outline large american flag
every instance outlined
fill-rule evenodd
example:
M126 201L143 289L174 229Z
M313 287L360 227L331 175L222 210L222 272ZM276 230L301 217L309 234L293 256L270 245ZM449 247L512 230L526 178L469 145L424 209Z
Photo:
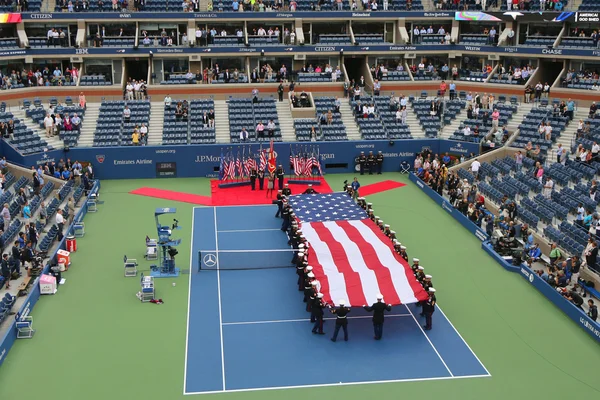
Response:
M392 243L368 217L366 213L345 193L301 195L291 196L290 201L301 224L302 232L310 244L308 262L313 268L313 272L320 283L321 290L327 303L337 305L342 301L347 305L360 307L374 303L378 294L382 294L386 303L394 305L413 303L427 299L427 294L421 285L414 276L407 262L394 251Z

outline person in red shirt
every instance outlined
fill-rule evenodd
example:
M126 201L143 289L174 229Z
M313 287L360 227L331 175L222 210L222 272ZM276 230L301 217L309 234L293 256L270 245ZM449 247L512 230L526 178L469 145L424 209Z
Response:
M445 81L442 81L439 89L441 97L444 97L445 93L447 89L447 85L446 85Z

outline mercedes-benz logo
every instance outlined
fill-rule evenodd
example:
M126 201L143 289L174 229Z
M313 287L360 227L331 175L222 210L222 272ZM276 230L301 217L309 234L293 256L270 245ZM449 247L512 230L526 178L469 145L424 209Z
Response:
M206 266L210 268L214 267L217 263L217 260L215 254L211 253L208 253L210 254L206 254L203 258L203 261Z

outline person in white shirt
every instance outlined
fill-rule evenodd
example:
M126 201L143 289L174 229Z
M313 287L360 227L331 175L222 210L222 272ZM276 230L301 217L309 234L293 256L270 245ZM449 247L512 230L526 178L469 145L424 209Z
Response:
M548 122L544 128L545 136L545 140L551 140L552 138L552 131L553 129L549 122Z
M123 111L123 117L125 122L129 122L131 115L131 110L127 107L129 106L125 106L124 110Z
M133 100L134 98L134 94L133 92L134 88L133 86L129 81L126 86L126 96L127 100Z
M413 31L413 35L412 40L413 44L419 44L420 42L420 32L418 28L419 27L415 27Z
M259 121L256 128L257 138L265 137L264 136L264 127L263 123Z
M463 130L463 134L465 137L469 137L471 135L471 131L469 126L467 126L469 125L465 126Z
M544 185L544 197L548 198L549 199L551 198L551 194L554 186L554 183L551 177L550 178L549 176Z
M141 85L139 81L137 82L135 82L133 86L134 90L135 98L137 100L141 100L141 93L140 91Z
M59 209L57 212L55 219L58 229L58 236L59 240L62 240L63 235L64 223L63 211Z
M51 137L53 135L54 121L51 117L50 114L46 114L46 116L44 119L44 125L46 132L47 137Z
M476 159L472 162L471 167L471 171L475 177L476 179L478 176L478 172L480 168L481 165L480 162Z
M240 141L242 142L246 142L248 139L248 133L245 127L244 126L240 132Z
M148 128L145 123L142 123L140 129L141 141L143 145L147 139Z
M165 106L169 108L170 108L172 101L172 99L169 94L165 97L164 102Z

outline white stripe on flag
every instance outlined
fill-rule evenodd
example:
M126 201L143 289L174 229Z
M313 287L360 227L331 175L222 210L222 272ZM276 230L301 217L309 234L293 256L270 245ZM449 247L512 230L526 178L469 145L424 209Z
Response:
M343 275L337 269L330 250L326 243L321 240L315 230L310 223L302 224L302 232L307 240L310 244L312 255L316 256L318 263L322 265L325 274L329 283L329 291L331 299L336 305L339 300L349 301L349 297L346 288L346 283Z
M406 276L406 272L404 266L397 260L392 252L391 248L381 241L369 227L362 221L357 220L347 221L358 230L365 240L373 246L375 250L380 263L389 269L393 284L400 299L403 304L416 303L417 300Z
M368 305L377 302L377 294L381 292L376 276L373 270L369 269L365 262L360 249L357 244L350 239L344 229L334 221L323 222L324 227L330 231L335 239L342 245L348 261L353 271L359 274L363 293Z

